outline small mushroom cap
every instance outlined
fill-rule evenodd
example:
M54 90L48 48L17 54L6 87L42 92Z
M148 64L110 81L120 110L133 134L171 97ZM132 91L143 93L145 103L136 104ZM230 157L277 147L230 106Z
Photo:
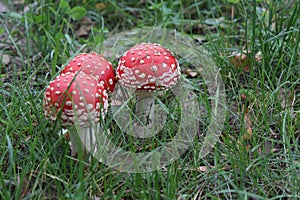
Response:
M94 52L90 53L83 53L76 56L75 56L61 72L62 73L70 72L73 73L77 73L78 71L82 71L88 75L92 75L93 76L101 82L103 82L104 88L112 92L115 86L116 81L115 74L114 70L111 63L105 59L102 55L99 55Z
M50 83L45 92L43 105L44 109L44 113L47 118L53 121L57 119L59 113L61 112L62 123L63 127L71 125L78 121L79 125L85 125L92 120L97 123L100 119L100 115L103 119L108 107L108 96L106 91L103 85L94 77L90 75L85 74L84 72L79 72L78 74L67 72L59 75L52 81Z
M122 55L119 62L116 75L118 80L126 87L130 88L134 88L138 90L144 90L148 91L159 90L163 90L168 89L174 86L178 81L180 77L180 69L178 61L170 50L166 49L158 44L142 43L143 44L138 44L131 48Z

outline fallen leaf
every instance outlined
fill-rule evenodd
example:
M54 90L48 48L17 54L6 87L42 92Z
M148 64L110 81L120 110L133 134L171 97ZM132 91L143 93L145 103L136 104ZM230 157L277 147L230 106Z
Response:
M252 136L252 128L253 126L250 114L248 109L248 105L247 105L250 100L251 102L251 97L248 97L247 94L243 93L240 96L242 104L242 111L244 114L244 118L243 118L245 129L246 127L246 132L243 136L244 141L245 140L249 140Z
M262 59L263 55L261 51L258 51L255 55L255 60L256 62L260 62Z
M95 5L95 9L98 10L102 10L106 8L106 4L102 3L98 3Z
M242 69L246 72L250 72L250 67L249 69L250 63L248 56L250 52L251 51L244 51L242 52L233 52L229 57L230 63L235 67L240 68L244 68Z
M281 88L279 93L278 98L281 102L281 108L284 109L288 108L289 106L293 111L293 107L295 100L295 94L294 96L293 91L288 91L283 88Z
M205 166L201 166L198 168L200 170L198 171L205 172L209 169Z
M79 37L84 37L88 36L90 31L92 27L95 23L91 18L84 16L86 17L84 17L79 21L80 27L76 32L76 36Z
M246 132L243 136L244 141L245 140L249 140L252 136L252 129L253 125L251 120L249 112L248 112L244 114L244 125L245 123Z
M2 2L0 2L0 13L4 13L9 11L8 7Z
M23 5L25 2L25 0L14 0L13 3L15 5Z
M191 69L187 69L185 73L187 75L190 77L192 77L192 78L197 76L198 74L198 72Z
M89 17L86 16L84 17L80 20L80 24L88 25L92 25L96 23Z
M7 54L3 54L2 57L2 64L4 65L8 65L10 62L10 56Z
M90 32L91 27L86 25L81 25L80 27L76 32L76 36L79 37L84 37L89 35L89 30Z
M241 138L239 138L237 142L238 146L239 147L246 148L244 149L248 150L251 148L250 139L252 138L253 130L253 124L251 118L251 114L249 113L249 109L248 107L249 103L251 100L251 95L250 95L246 93L242 93L241 92L240 97L242 104L242 108L243 122L245 133L243 130L242 133Z

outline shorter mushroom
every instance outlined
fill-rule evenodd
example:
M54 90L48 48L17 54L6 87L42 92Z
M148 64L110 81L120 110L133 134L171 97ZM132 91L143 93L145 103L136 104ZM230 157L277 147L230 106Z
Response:
M150 128L154 119L154 112L155 98L153 98L153 92L158 91L167 90L176 85L180 77L180 69L178 61L170 50L166 49L158 44L146 43L138 44L126 51L120 58L116 74L117 78L122 85L128 88L136 90L137 94L136 112L139 119L145 124L148 124Z
M52 81L50 83L45 92L43 105L45 117L54 122L60 116L61 116L61 121L64 128L76 125L80 126L80 132L70 131L71 151L73 155L77 153L79 148L83 150L83 146L77 143L80 138L88 151L92 150L95 140L94 127L90 125L94 123L99 123L100 119L104 119L108 106L108 97L107 92L103 85L94 77L83 72L74 73L66 72L59 75Z

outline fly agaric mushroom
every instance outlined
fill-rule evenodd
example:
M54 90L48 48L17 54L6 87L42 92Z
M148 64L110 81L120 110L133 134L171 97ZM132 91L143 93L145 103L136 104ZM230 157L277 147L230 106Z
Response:
M90 53L85 53L79 54L72 59L68 64L61 72L62 73L70 72L72 73L76 73L80 71L82 71L88 75L92 75L102 83L103 83L104 88L111 92L112 92L115 86L115 73L113 69L112 64L108 61L101 55L99 55L94 52Z
M99 123L100 118L104 118L106 112L108 107L108 97L107 92L102 84L94 77L83 72L76 73L66 72L59 75L52 81L46 89L44 96L44 100L43 104L45 117L52 121L56 120L61 111L61 119L63 128L75 125L80 125L80 133L70 131L71 151L73 155L78 153L78 148L84 149L78 142L79 137L88 151L90 151L95 141L94 129L90 127L91 122Z
M154 105L155 100L152 95L153 92L157 90L167 90L171 88L176 85L180 77L180 69L178 61L170 50L166 49L158 44L142 43L143 44L138 44L131 48L122 55L119 61L117 70L116 75L121 84L127 88L131 88L137 90L137 97L136 110L138 118L144 123L147 123L147 117L149 117L149 124L151 124L153 120L154 110L149 107Z

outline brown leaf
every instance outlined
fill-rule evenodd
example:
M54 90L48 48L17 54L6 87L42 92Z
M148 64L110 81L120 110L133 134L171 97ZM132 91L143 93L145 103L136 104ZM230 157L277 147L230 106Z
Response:
M199 166L198 168L200 172L206 172L208 170L207 166Z
M255 55L255 60L256 62L260 62L262 59L263 55L261 51L258 51Z
M250 114L248 109L248 105L245 104L245 102L249 102L250 100L247 95L243 93L243 94L240 95L240 96L242 103L242 110L244 114L244 118L243 119L246 130L246 132L243 136L243 139L246 140L250 139L252 136L252 128L253 126Z
M80 24L88 25L92 25L96 23L90 18L86 16L84 17L80 20Z
M76 31L76 36L79 37L84 37L88 36L90 31L92 27L95 23L91 18L85 16L85 17L82 18L79 23L80 24L80 28Z
M10 56L7 54L3 54L2 57L2 64L4 65L8 65L10 62ZM0 54L0 56L1 56L1 55Z
M293 106L295 102L295 91L288 91L283 88L281 88L279 93L278 98L280 100L281 104L281 108L284 109L288 108L289 106L293 111Z
M15 6L23 5L25 2L25 0L14 0L13 3Z
M104 3L98 3L95 5L95 9L98 10L102 10L106 8L106 4Z
M247 113L244 114L244 122L246 129L246 134L243 135L243 139L248 140L252 137L252 129L253 125L249 115L250 115L248 111Z
M246 72L250 72L250 67L249 69L250 63L249 58L248 56L250 52L251 51L244 51L242 52L232 52L232 53L229 57L229 58L231 65L232 65L238 68L244 68L242 69Z
M191 69L187 69L185 73L187 75L190 77L192 77L192 78L197 76L198 74L198 72Z
M0 13L10 12L9 11L9 10L7 6L2 2L0 2Z
M249 111L248 107L248 103L251 99L245 94L243 92L240 96L241 101L242 103L242 107L243 119L244 125L246 132L243 131L243 135L242 136L238 141L238 147L246 148L248 151L251 147L250 142L249 140L252 138L253 130L253 124L251 118L251 114Z
M79 37L84 37L89 35L89 30L90 32L91 27L86 25L81 25L79 29L79 30L76 31L76 36Z

